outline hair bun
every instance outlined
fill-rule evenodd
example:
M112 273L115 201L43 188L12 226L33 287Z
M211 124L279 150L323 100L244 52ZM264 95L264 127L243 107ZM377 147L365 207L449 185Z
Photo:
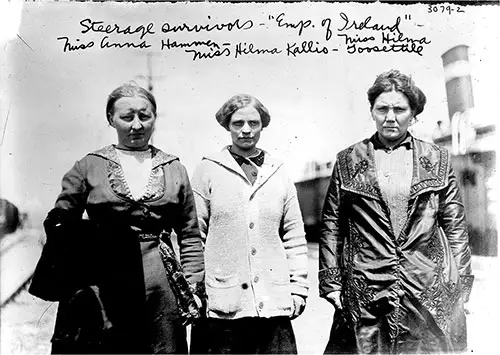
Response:
M419 115L423 111L427 100L425 95L421 89L415 86L415 90L417 95L417 99L415 109L415 116Z

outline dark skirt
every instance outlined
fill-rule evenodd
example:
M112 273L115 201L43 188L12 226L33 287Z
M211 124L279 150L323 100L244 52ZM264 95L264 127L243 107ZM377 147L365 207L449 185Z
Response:
M296 340L294 334L291 321L288 317L273 317L269 318L251 317L236 319L221 319L207 318L196 321L192 328L190 354L297 354Z
M187 354L186 330L180 319L177 303L158 252L157 241L140 242L133 241L123 238L117 251L98 256L100 273L98 280L101 301L107 317L112 326L101 332L102 324L100 310L96 309L94 302L85 299L60 301L53 339L52 353L132 353L136 354L151 353L166 353ZM101 250L112 250L103 244ZM89 319L96 319L96 321L89 324ZM95 313L94 317L88 316Z

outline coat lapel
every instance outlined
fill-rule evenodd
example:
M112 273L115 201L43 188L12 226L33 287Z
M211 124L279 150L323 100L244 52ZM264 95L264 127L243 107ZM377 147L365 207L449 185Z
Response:
M264 163L259 169L259 176L253 186L241 167L231 155L227 146L219 153L213 156L204 158L209 160L240 176L250 187L250 199L254 196L258 189L264 185L274 173L278 170L282 163L272 157L266 152Z
M166 153L151 145L150 147L152 154L152 169L158 168L157 167L178 159L176 156ZM113 145L109 145L89 154L99 156L108 160L116 164L120 165L119 159Z
M98 156L107 160L107 174L108 180L113 191L117 194L123 197L134 200L134 198L131 193L116 151L112 144L91 153L90 155ZM165 184L163 183L164 177L162 166L168 163L178 159L177 157L166 153L153 146L150 146L152 157L152 166L146 191L139 201L143 201L161 197L164 193L165 189Z
M439 190L446 186L449 166L449 155L446 148L414 139L413 176L410 197L411 199L425 192L432 190Z
M338 160L341 178L341 187L343 190L355 193L379 200L383 200L378 183L374 159L374 148L369 138L363 141L354 145L339 153ZM449 166L449 154L445 148L413 138L413 174L410 194L410 198L414 198L423 193L432 190L439 190L446 186Z
M341 187L343 190L355 193L378 200L382 200L382 197L377 179L373 154L373 146L368 138L363 141L354 145L339 153L338 160L341 178Z
M252 198L259 189L276 173L283 163L273 158L265 151L265 159L263 164L260 169L260 173L258 178L252 187L252 192L250 198Z
M222 151L212 156L206 157L204 159L210 160L228 170L238 175L243 179L244 179L247 184L251 184L243 170L233 157L231 155L228 149L230 146L225 146Z

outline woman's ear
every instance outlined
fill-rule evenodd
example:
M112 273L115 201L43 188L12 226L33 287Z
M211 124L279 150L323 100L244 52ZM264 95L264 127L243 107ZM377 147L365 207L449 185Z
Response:
M107 115L107 119L110 126L114 128L114 122L112 118L112 116L109 112Z

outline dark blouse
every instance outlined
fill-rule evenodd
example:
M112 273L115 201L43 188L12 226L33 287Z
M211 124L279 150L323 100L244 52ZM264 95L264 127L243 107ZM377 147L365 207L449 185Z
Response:
M257 178L258 174L258 170L257 166L260 167L264 162L265 156L265 152L261 150L256 156L248 157L244 157L233 152L229 150L232 156L240 166L253 186Z

